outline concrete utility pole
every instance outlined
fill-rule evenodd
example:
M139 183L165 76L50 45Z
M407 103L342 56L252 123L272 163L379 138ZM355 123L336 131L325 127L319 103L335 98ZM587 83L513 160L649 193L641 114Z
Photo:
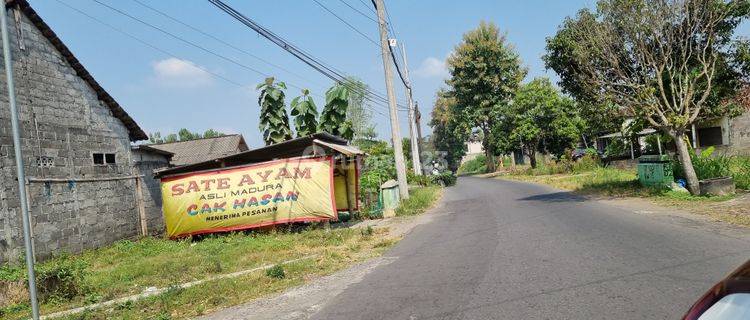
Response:
M389 105L391 128L397 177L401 198L406 199L409 197L405 165L398 119L396 100L392 82L393 73L391 67L392 62L391 59L385 19L383 0L373 0L376 5L378 20L381 45L381 54L383 61L385 76L385 81Z
M422 144L422 140L421 121L421 114L418 107L418 102L414 101L415 109L415 117L417 136L418 145L420 152L423 150ZM421 167L421 153L419 155L420 163L420 167L422 170L424 175L424 168Z
M411 147L414 175L422 175L421 164L419 154L419 148L417 138L417 134L414 103L413 104L412 85L409 77L408 64L405 50L405 46L402 42L401 47L402 58L404 62L404 73L407 83L406 92L408 103L408 111L410 135Z
M25 255L27 267L30 302L32 309L32 319L39 320L39 313L33 255L31 239L30 219L29 214L25 182L26 181L23 162L21 144L17 105L16 104L11 54L8 28L7 23L7 11L5 1L0 6L0 26L2 37L3 54L9 101L12 132L18 181L18 191L22 215L23 230L25 245Z

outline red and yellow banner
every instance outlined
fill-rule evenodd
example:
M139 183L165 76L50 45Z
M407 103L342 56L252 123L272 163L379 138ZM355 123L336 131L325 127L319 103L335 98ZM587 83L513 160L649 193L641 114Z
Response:
M336 200L334 196L333 160L330 156L318 158L295 158L272 161L254 165L165 177L161 179L163 210L168 236L172 238L205 233L238 230L283 223L337 219Z

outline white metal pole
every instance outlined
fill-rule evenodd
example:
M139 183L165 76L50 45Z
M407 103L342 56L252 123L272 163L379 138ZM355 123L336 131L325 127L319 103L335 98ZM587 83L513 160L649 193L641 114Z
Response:
M383 0L372 0L376 5L378 18L381 47L381 51L384 67L386 88L389 106L391 127L391 132L392 136L397 177L401 198L406 200L409 196L408 189L402 144L402 139L400 134L395 93L393 89L392 78L393 76L391 66L392 61L389 52L389 43L387 35Z
M23 230L25 245L25 254L27 268L30 302L32 309L32 319L39 320L39 312L37 296L33 254L32 249L30 220L27 199L25 184L25 175L21 147L19 122L15 96L11 53L8 28L7 23L7 11L5 1L2 2L0 13L0 26L2 37L2 41L4 61L8 92L13 140L17 173L18 191L22 215Z

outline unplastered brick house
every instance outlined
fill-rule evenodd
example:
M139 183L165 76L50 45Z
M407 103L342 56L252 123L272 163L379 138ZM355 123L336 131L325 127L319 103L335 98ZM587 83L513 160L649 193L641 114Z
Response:
M147 135L115 100L104 90L25 0L3 0L8 8L8 19L13 66L21 129L21 144L27 179L25 185L28 190L35 256L40 259L62 252L76 252L105 245L120 239L135 237L144 231L143 221L148 220L143 203L148 203L158 196L138 188L140 172L132 159L131 142L147 139ZM23 251L23 240L21 216L9 110L6 78L0 77L0 261L16 261Z

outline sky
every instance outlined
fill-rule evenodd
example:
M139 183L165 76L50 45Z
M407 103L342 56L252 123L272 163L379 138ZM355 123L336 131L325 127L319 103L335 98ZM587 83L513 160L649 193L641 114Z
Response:
M205 0L137 0L212 36L207 36L140 5L134 0L97 0L189 41L192 45L170 37L91 0L29 0L31 4L104 88L114 97L146 132L168 134L183 128L201 132L210 128L226 133L242 133L251 148L263 145L258 126L259 109L255 87L269 75L288 84L287 103L301 92L299 88L310 88L320 111L324 103L323 95L333 82L232 18ZM405 47L415 99L423 115L422 130L429 135L428 121L437 90L442 87L448 75L445 60L464 33L476 27L482 20L496 23L517 50L529 72L527 79L544 75L556 80L554 73L545 70L542 58L546 37L553 35L565 17L573 15L582 8L592 6L592 0L528 1L485 0L469 1L437 0L385 0L397 40ZM369 0L288 0L265 1L223 0L240 12L327 64L367 83L373 90L386 96L383 65L379 47L370 41L380 39ZM391 137L387 106L373 106L373 122L381 139L387 140ZM408 136L407 113L399 112L401 136ZM395 90L399 101L405 101L405 88L394 77ZM351 29L318 3L329 9L363 34ZM743 33L750 34L748 26L743 26ZM74 7L88 15L84 15L70 8ZM116 31L101 22L120 30Z

